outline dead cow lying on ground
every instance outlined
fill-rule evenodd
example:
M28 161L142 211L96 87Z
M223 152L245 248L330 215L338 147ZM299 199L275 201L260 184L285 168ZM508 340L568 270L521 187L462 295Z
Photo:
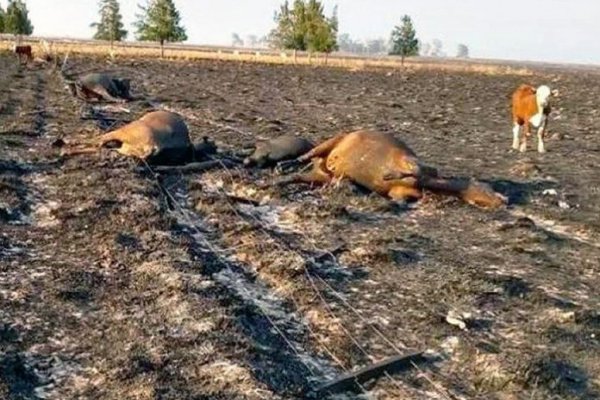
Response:
M67 85L72 94L87 101L93 100L100 101L122 102L135 99L130 95L130 80L117 78L108 74L100 73L91 73L81 77L76 81L67 79Z
M497 208L506 203L505 198L491 189L488 185L467 179L443 178L439 177L435 169L421 164L417 157L407 145L391 135L375 131L362 130L336 136L324 142L296 160L300 163L312 159L313 167L311 172L296 175L282 179L279 183L303 182L325 184L333 180L346 178L379 194L398 200L420 199L424 190L458 197L469 203L484 208Z
M17 55L19 62L19 63L23 64L23 60L25 60L25 63L29 62L33 60L33 56L32 47L29 45L14 45L13 50L16 55Z
M144 160L151 164L164 165L173 165L182 164L194 160L195 152L189 134L188 128L181 116L175 113L164 111L155 111L146 114L139 119L101 136L97 143L64 151L62 155L74 155L94 153L103 148L112 148L121 154ZM201 146L206 147L203 142Z
M527 139L530 135L530 124L537 128L538 148L538 152L545 153L544 139L548 117L551 111L550 102L551 96L557 96L557 91L551 91L548 86L542 85L536 89L529 85L521 85L515 91L512 96L513 141L512 148L525 153L527 146ZM520 138L520 132L522 126L524 133Z
M205 136L201 142L195 144L191 142L188 128L184 120L179 114L167 111L154 111L146 114L139 119L103 135L93 144L71 147L62 152L62 156L70 156L95 153L104 148L114 149L121 154L143 160L149 164L160 166L180 166L182 171L200 171L215 167L232 165L228 160L213 160L202 163L193 163L197 161L201 161L217 153L217 146ZM159 166L157 170L164 170ZM168 171L171 167L165 167Z

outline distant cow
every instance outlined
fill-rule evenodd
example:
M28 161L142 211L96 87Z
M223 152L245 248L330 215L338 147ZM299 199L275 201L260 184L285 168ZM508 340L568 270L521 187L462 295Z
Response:
M530 125L537 129L538 145L538 152L545 153L544 138L547 125L547 120L551 110L550 105L550 97L558 94L557 90L551 91L548 86L542 85L536 89L529 85L524 84L518 87L512 95L513 140L513 149L525 152L527 147L527 139L530 135ZM521 127L523 127L524 135L520 136Z
M25 59L25 63L26 63L33 60L32 46L28 45L14 45L13 50L15 54L16 54L18 58L20 63L23 64L23 59Z

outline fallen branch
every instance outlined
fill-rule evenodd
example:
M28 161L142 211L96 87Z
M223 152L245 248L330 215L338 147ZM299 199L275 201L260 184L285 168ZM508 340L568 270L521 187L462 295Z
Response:
M407 355L400 355L389 358L343 375L337 379L318 388L314 393L311 393L306 397L320 399L324 398L328 395L350 391L356 391L360 390L359 384L361 384L372 379L377 378L386 373L391 374L411 368L416 363L424 362L427 360L422 351Z

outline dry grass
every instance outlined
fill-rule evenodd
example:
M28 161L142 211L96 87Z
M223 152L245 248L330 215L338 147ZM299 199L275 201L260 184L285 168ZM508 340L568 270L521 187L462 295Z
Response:
M209 47L202 47L182 45L165 46L165 58L172 60L216 60L246 62L258 62L268 64L290 64L324 66L344 68L354 71L376 68L402 68L400 60L393 57L360 57L339 55L321 56L310 56L306 53L298 53L295 58L291 51L258 50ZM31 38L21 42L25 44L30 44L33 48L34 56L48 53L61 55L70 54L81 54L106 55L112 57L134 58L139 57L160 57L161 53L160 47L147 43L123 43L112 46L107 42L82 40L56 40ZM437 60L416 58L406 60L404 66L409 69L422 70L422 69L441 70L451 72L469 72L490 75L514 75L527 76L532 75L532 71L527 68L519 66L503 65L499 63L465 60L453 60L449 59ZM0 38L0 50L10 50L14 41L5 36Z

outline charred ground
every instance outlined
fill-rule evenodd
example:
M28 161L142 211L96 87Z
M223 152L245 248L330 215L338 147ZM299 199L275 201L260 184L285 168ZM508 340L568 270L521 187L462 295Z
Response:
M152 399L299 398L305 391L347 370L409 350L431 350L433 361L410 371L363 385L374 398L588 399L598 397L600 389L600 146L599 75L596 71L538 70L533 76L487 75L435 72L364 71L217 62L170 62L71 58L71 71L110 71L132 79L133 91L150 99L129 104L130 113L93 109L70 96L58 74L48 69L18 69L14 57L0 57L0 397L11 399L55 398ZM138 117L153 105L166 106L186 116L195 140L209 135L224 149L237 150L282 133L298 133L316 141L342 131L371 127L399 134L425 161L447 174L471 176L488 181L512 200L508 210L485 212L451 199L430 196L408 209L347 185L319 190L302 187L264 189L257 183L270 181L273 173L230 169L197 174L152 174L145 165L110 154L62 160L51 144L59 138L70 141L93 138L111 125ZM509 153L511 138L508 101L511 90L524 81L534 84L548 83L562 91L551 118L547 155Z

